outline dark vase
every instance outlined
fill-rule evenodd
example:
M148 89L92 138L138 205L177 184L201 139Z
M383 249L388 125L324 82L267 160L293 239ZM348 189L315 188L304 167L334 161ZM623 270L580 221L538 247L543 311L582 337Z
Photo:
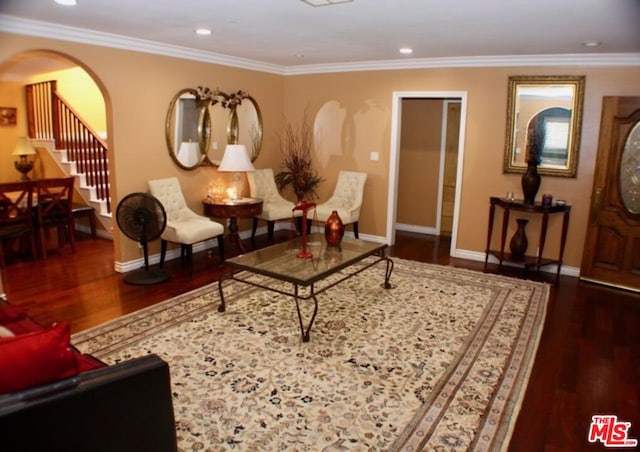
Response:
M541 181L541 177L537 171L537 163L534 161L529 161L526 172L523 174L521 183L524 197L524 203L532 205L534 204L536 195L539 189Z
M334 210L327 220L325 224L325 236L328 246L338 246L342 239L344 234L345 227L342 221L337 212Z
M528 219L517 219L518 227L510 242L510 247L511 253L513 258L519 259L523 259L528 246L528 241L525 230L525 227L528 222Z

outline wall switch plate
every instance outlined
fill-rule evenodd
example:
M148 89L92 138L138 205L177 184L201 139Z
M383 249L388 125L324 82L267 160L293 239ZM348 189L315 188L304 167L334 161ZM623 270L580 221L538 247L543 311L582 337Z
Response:
M378 161L379 159L379 152L376 152L374 151L370 153L370 160L374 161Z

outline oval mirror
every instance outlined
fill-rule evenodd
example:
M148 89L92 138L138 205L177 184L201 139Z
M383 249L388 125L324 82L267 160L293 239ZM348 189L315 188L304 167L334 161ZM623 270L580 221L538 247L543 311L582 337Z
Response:
M228 139L228 132L230 117L230 112L225 106L224 101L213 100L209 106L208 109L211 120L211 137L209 146L206 153L208 161L212 164L218 166L222 160ZM220 97L225 95L218 93Z
M263 133L262 115L259 107L255 99L246 93L240 93L240 103L235 103L231 108L228 131L228 142L231 144L244 144L249 152L252 162L256 161L262 145Z
M187 88L181 90L175 95L170 104L166 119L166 141L170 156L179 167L186 170L192 170L204 163L206 150L209 146L211 135L211 118L207 107L207 103L200 100L195 89Z

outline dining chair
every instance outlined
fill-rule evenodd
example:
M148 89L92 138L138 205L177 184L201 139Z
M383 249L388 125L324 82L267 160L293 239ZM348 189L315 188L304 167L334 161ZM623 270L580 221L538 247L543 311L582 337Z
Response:
M271 244L273 241L275 222L279 220L291 220L293 216L300 217L301 211L296 211L294 216L293 208L296 205L292 202L287 200L281 196L277 188L273 171L270 167L264 169L257 169L253 172L248 172L247 176L250 188L250 196L253 198L259 198L263 200L262 212L254 217L251 237L254 239L256 232L259 220L263 220L267 222L268 234L268 239Z
M353 228L355 239L359 238L358 225L359 217L363 199L364 188L367 177L367 173L341 170L339 174L332 196L326 201L317 205L314 212L313 210L308 213L308 219L326 222L334 210L337 212L345 226L351 224Z
M39 239L42 257L46 259L47 255L46 239L45 234L48 229L55 228L57 233L58 247L62 248L66 242L65 238L67 229L69 231L68 236L72 252L75 252L75 225L73 211L73 207L74 177L65 177L61 178L53 178L41 179L36 181L37 202L37 221L36 225L39 230Z
M165 230L161 235L161 254L159 268L163 267L168 242L180 244L181 248L181 260L186 255L188 270L191 275L193 268L193 261L192 256L193 244L217 237L220 262L224 262L224 251L223 242L224 226L204 216L199 215L192 211L187 205L178 180L175 176L168 178L148 181L149 193L157 198L164 207L167 217L167 222Z
M13 183L0 183L0 267L4 267L5 263L4 250L5 242L16 239L24 239L28 240L32 257L35 261L37 255L35 241L35 234L33 208L33 196L35 185L33 181L22 181Z

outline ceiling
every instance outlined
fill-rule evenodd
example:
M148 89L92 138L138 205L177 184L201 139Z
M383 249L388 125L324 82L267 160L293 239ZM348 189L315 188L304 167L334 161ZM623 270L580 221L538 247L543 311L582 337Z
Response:
M529 56L571 57L627 54L640 64L640 0L360 0L327 6L313 7L299 0L79 0L76 6L61 6L50 0L0 0L0 30L137 50L181 52L196 59L216 59L224 63L283 73L302 71L310 72L347 65L423 64L427 62L513 60ZM201 26L213 30L210 36L198 36L193 31ZM413 47L413 55L399 54L399 47ZM586 47L583 42L600 42L598 47Z

